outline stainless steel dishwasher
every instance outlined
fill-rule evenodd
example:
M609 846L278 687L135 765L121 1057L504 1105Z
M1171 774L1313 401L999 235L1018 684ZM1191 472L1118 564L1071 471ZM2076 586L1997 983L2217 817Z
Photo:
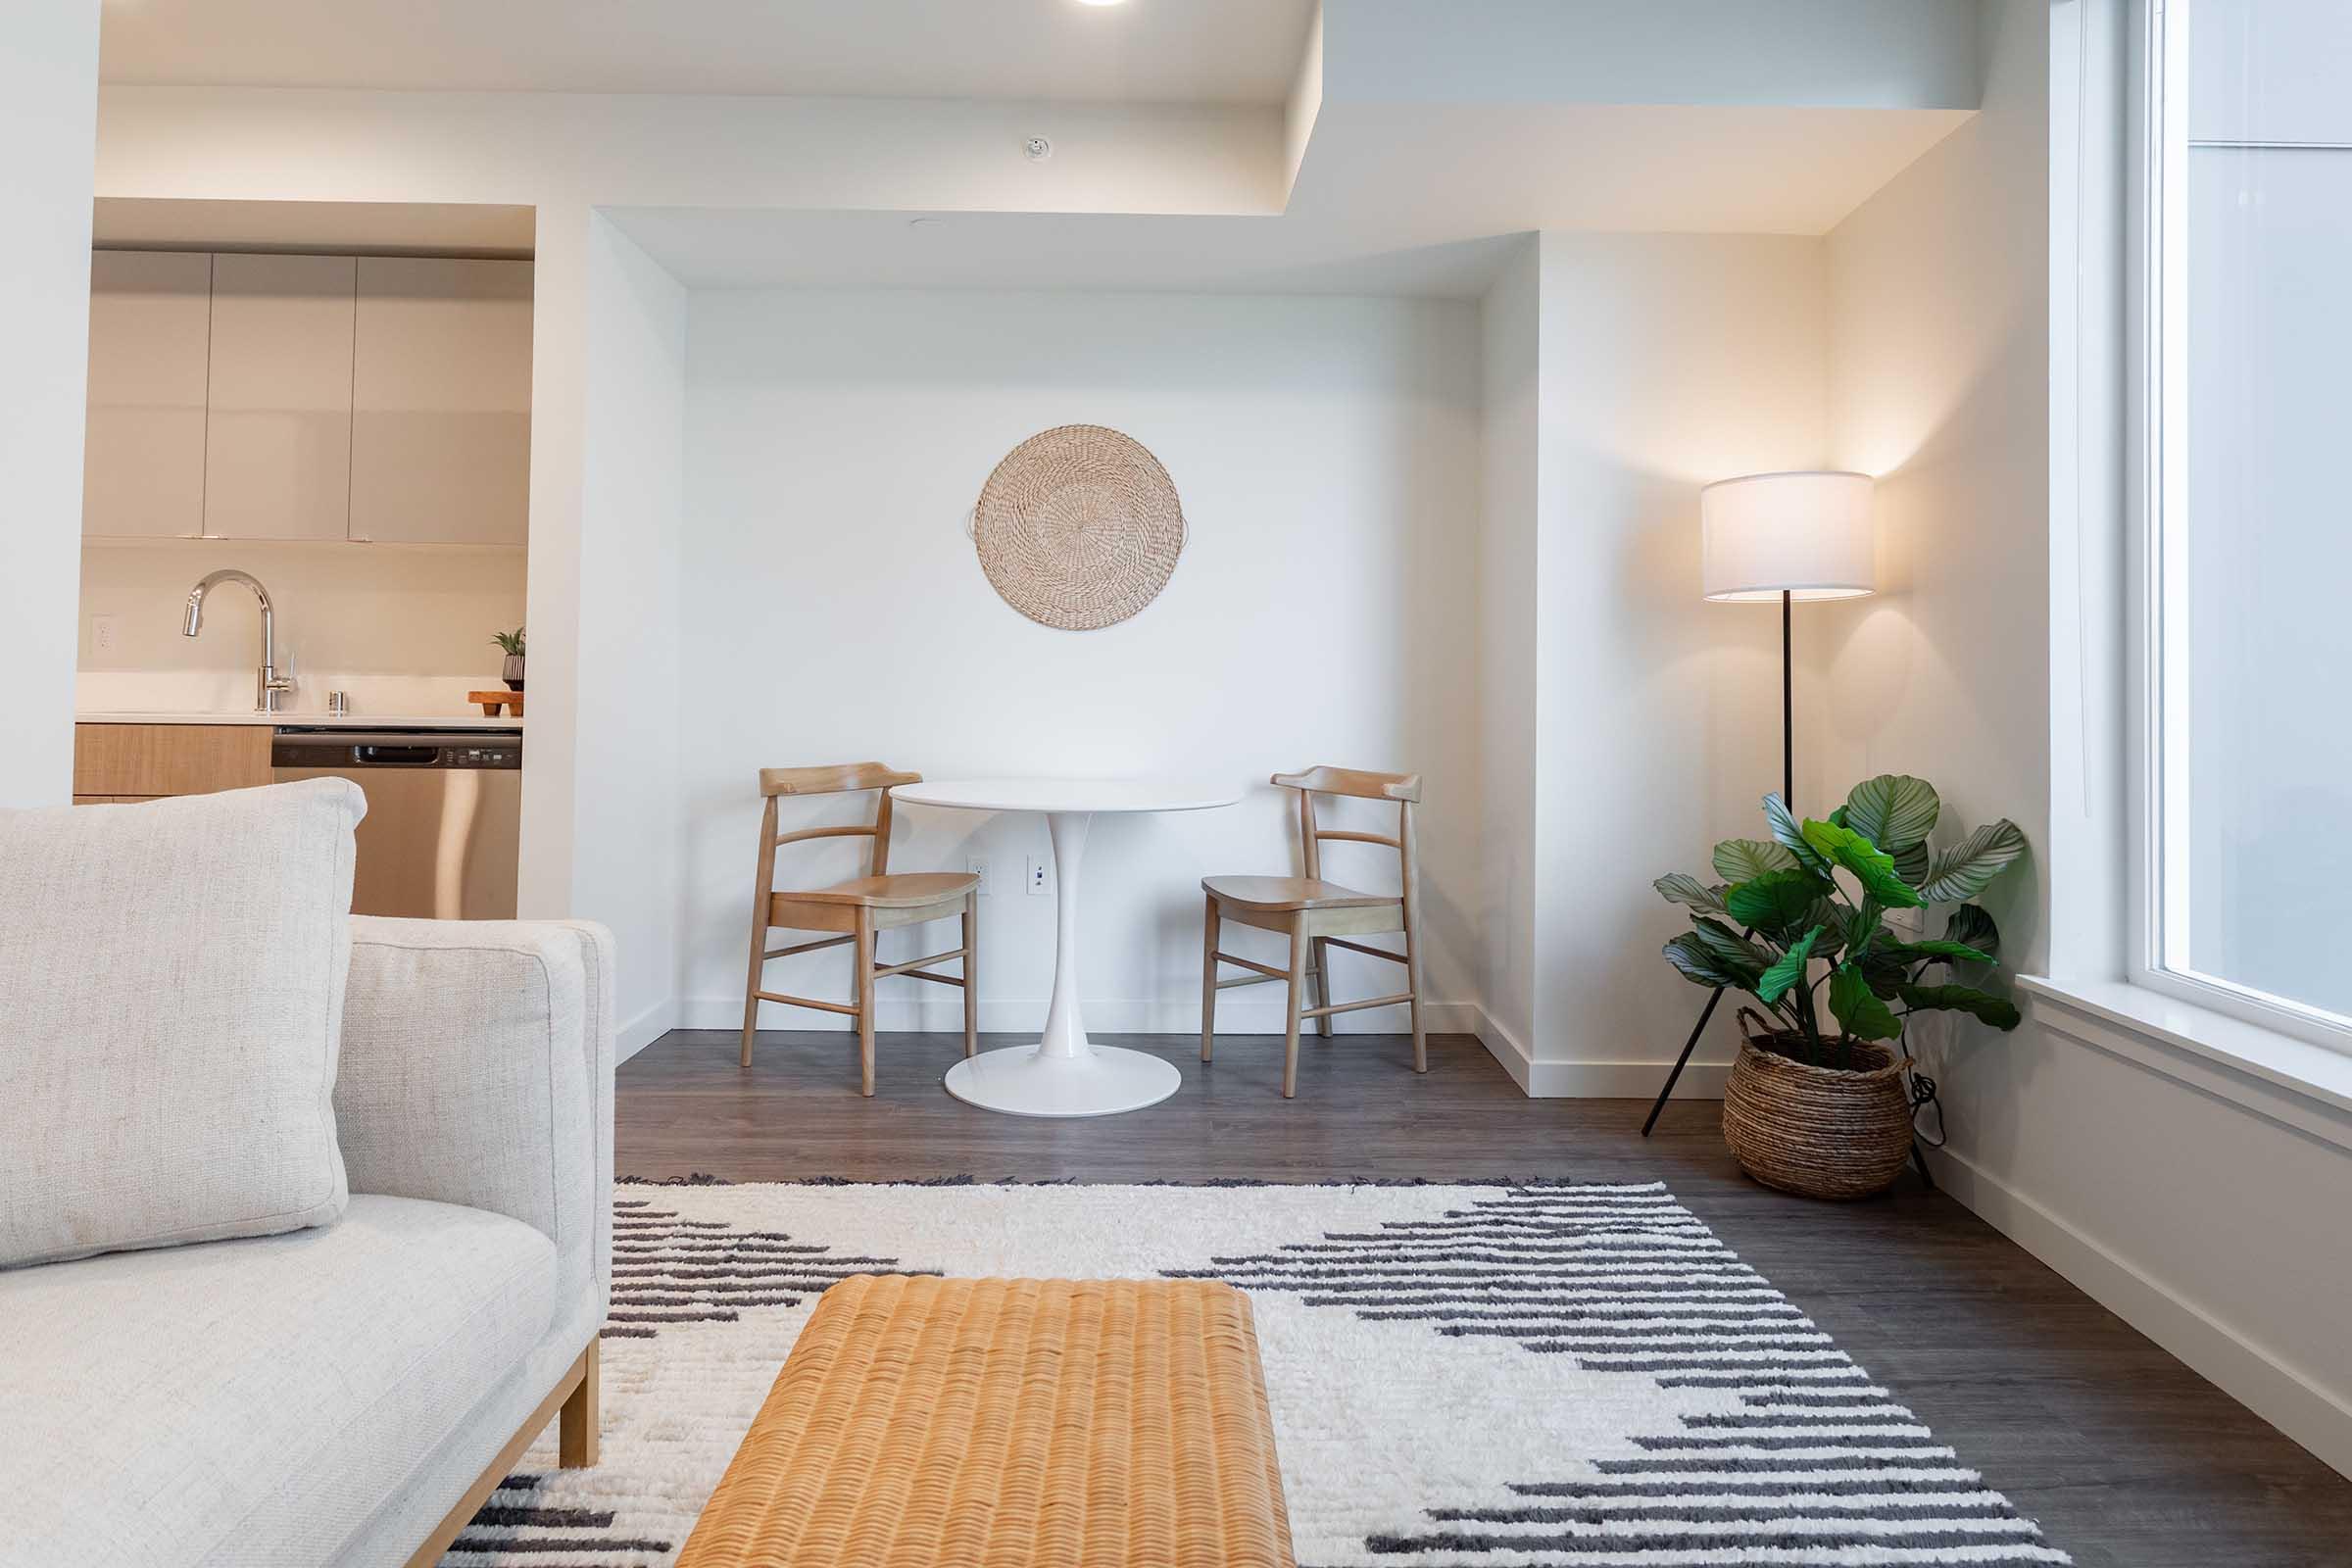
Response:
M274 730L270 763L277 781L331 776L350 778L365 791L368 808L357 831L354 913L440 918L504 919L515 916L522 736L519 730L353 729L284 726Z

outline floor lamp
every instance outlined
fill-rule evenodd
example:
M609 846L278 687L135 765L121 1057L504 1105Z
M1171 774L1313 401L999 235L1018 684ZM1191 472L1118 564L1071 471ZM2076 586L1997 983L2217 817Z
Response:
M1866 474L1838 471L1787 471L1751 475L1710 483L1700 491L1702 592L1706 600L1729 603L1780 603L1782 623L1783 800L1793 808L1792 603L1853 598L1873 593L1874 541L1871 519L1872 478ZM1642 1135L1648 1136L1724 995L1721 987L1712 992L1644 1123Z

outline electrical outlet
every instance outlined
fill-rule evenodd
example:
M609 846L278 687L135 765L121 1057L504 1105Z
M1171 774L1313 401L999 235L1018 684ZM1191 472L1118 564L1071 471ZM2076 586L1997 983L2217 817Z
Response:
M1031 855L1027 859L1026 889L1031 896L1045 896L1053 892L1052 863L1050 859Z
M118 638L118 617L113 614L96 614L91 617L91 643L94 652L104 653L116 650Z
M992 891L989 877L989 868L987 859L977 857L967 858L967 872L978 877L977 893L980 897L988 897Z

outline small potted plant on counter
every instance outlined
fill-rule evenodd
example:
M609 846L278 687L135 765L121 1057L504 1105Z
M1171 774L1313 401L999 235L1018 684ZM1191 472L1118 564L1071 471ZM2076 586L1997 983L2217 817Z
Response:
M1745 1038L1725 1089L1726 1140L1744 1170L1767 1185L1815 1198L1860 1198L1885 1190L1901 1170L1912 1149L1912 1103L1905 1082L1904 1021L1916 1012L1962 1011L2005 1032L2020 1022L2016 1005L1999 994L1951 978L1957 968L1987 976L1997 963L1998 932L1989 914L1971 901L2025 852L2026 840L2006 818L1982 826L1945 850L1928 847L1941 808L1936 789L1915 776L1884 775L1863 782L1828 819L1796 821L1777 793L1763 798L1770 840L1729 840L1714 848L1715 884L1678 873L1657 879L1660 894L1691 910L1693 929L1665 944L1664 956L1692 983L1743 992L1759 1005L1739 1009ZM1955 905L1935 939L1906 940L1887 927L1887 911Z
M518 627L510 632L495 633L491 640L503 650L505 656L502 668L502 677L509 688L516 692L524 691L525 660L525 628Z

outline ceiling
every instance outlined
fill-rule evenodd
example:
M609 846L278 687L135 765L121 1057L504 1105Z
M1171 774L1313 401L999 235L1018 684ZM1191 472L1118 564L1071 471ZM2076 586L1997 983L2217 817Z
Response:
M1284 214L1272 216L624 207L607 211L653 257L691 288L1051 289L1354 294L1479 298L1517 235L1532 229L1821 234L1967 117L1959 112L1506 105L1465 108L1327 105Z
M598 146L631 169L684 155L696 178L637 183L634 195L607 210L689 287L1183 290L1479 296L1519 234L1541 229L1822 234L1970 116L1949 91L1954 49L1973 55L1973 28L1857 30L1838 0L1785 0L1836 25L1773 64L1770 37L1626 27L1628 0L1400 0L1331 11L1296 116L1279 113L1306 58L1312 0L105 0L102 74L114 84L663 94L564 110L649 138ZM288 243L331 221L352 247L399 245L419 220L445 227L444 246L527 248L527 217L332 212L270 214L175 213L152 202L112 216L120 244L186 241L189 222L244 224L260 243ZM1101 122L1062 133L1050 183L1002 177L1015 144L972 123L1052 102L1196 105L1158 114L1091 110ZM1278 217L1257 182L1238 206L1234 170L1294 172ZM454 108L376 103L354 123L424 114L440 123ZM531 126L571 122L546 105L521 110ZM443 156L470 156L476 141L443 141ZM859 182L863 156L891 177ZM422 144L402 154L430 168L436 154ZM1451 74L1423 69L1450 47ZM799 184L764 177L777 162ZM1501 69L1535 56L1533 74Z
M102 27L102 78L115 83L464 90L758 94L1269 105L1284 99L1300 56L1313 0L1134 0L1103 8L1067 0L105 0Z

